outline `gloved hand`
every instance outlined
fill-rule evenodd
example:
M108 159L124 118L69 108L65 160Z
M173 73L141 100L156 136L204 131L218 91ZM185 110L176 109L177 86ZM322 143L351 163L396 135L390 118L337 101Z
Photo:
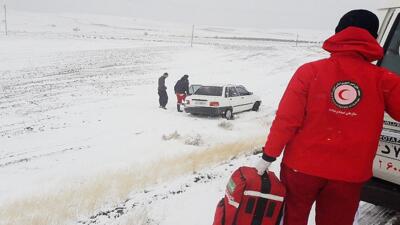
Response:
M271 162L269 162L261 158L257 163L256 166L257 171L260 176L262 176L267 170L268 172L268 168L271 164Z

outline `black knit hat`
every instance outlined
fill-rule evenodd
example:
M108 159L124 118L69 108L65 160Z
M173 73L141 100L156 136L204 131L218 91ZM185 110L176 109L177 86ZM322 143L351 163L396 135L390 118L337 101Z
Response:
M343 16L340 20L335 30L335 34L345 29L350 26L352 26L362 28L366 30L375 38L379 37L378 36L379 20L377 16L373 13L367 10L359 9L358 10L354 10L350 11Z

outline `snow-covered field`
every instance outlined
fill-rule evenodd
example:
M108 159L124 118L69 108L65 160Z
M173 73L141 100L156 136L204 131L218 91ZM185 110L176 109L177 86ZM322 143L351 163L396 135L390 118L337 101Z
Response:
M155 224L170 225L211 223L216 203L223 194L225 183L232 170L243 165L252 165L257 158L251 153L262 145L282 93L295 69L302 63L327 56L320 48L320 42L328 35L319 32L299 31L274 31L196 26L194 45L190 47L191 25L165 23L128 18L93 15L65 15L37 14L11 11L9 18L9 36L0 38L0 224ZM243 84L263 100L260 112L248 112L237 115L235 120L227 121L221 118L198 117L176 112L176 101L172 86L183 74L189 74L189 82L199 84L226 83ZM170 74L166 82L169 96L168 110L158 109L157 80L165 71ZM278 162L272 168L278 173ZM299 33L299 43L289 41L297 39Z

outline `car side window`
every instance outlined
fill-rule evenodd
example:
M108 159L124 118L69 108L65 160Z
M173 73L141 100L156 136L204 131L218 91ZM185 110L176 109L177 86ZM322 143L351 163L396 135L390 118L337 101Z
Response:
M249 95L249 92L242 86L237 86L236 89L239 93L241 96Z
M380 66L384 67L395 73L400 74L400 14L398 14L396 19L391 29L387 39L385 45L384 44L385 54L383 59L380 63Z
M189 90L189 95L191 95L195 93L201 86L202 85L190 85Z
M239 96L239 94L236 89L237 88L231 87L229 87L228 90L228 97L234 97Z

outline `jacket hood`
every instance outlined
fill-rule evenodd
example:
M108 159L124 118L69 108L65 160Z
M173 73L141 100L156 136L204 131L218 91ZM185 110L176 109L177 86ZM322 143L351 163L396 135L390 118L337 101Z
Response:
M368 31L361 28L355 27L349 27L334 35L325 41L323 45L323 49L324 49L332 54L341 53L357 53L363 57L366 60L370 62L381 59L384 55L384 51L377 41Z

